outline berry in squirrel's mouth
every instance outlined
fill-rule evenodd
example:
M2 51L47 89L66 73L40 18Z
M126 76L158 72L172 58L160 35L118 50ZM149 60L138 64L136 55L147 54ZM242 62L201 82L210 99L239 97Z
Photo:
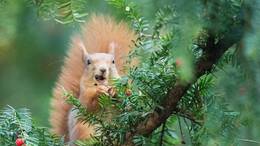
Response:
M104 81L106 78L102 75L95 75L95 79L98 81Z

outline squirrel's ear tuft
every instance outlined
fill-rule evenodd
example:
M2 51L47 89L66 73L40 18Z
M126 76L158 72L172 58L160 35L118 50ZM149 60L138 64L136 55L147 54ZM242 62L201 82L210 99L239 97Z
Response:
M115 42L111 42L109 45L109 54L115 55L115 50L118 46Z
M85 62L88 55L87 51L83 43L81 44L79 44L79 48L81 49L82 53L82 58L83 62Z
M74 44L72 44L75 48L76 46L78 50L79 48L82 52L82 59L84 63L86 59L88 54L85 46L80 36L75 36L74 38L73 36L72 43Z

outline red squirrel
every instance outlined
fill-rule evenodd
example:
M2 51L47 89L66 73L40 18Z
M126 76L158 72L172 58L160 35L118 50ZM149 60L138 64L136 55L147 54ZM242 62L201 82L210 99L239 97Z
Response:
M65 141L74 141L80 139L89 139L95 132L93 126L88 124L89 123L84 124L78 121L75 117L76 113L70 110L74 107L66 103L66 97L64 97L64 89L78 98L82 105L84 105L89 112L96 112L99 108L98 99L100 94L108 94L112 96L115 94L113 90L109 90L111 87L111 79L120 77L124 73L123 66L126 60L125 60L133 45L133 40L135 39L135 35L133 31L129 29L127 24L123 22L118 23L109 17L107 16L102 16L92 15L86 24L82 28L81 37L77 36L72 38L71 46L65 59L63 67L53 91L53 97L51 103L52 108L51 112L50 121L53 133L54 133L60 136L65 136Z

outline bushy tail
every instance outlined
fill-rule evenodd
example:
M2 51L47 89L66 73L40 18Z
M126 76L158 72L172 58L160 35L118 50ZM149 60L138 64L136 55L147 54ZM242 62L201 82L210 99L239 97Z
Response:
M77 97L79 96L80 83L80 79L83 72L84 66L82 59L83 52L80 48L81 42L83 41L85 47L88 53L108 53L110 43L113 42L116 44L115 55L115 59L118 70L119 68L119 73L123 74L123 66L125 59L131 48L132 42L135 38L133 31L130 30L126 24L122 22L118 23L114 21L109 17L93 15L87 23L83 27L82 36L83 40L78 37L74 37L72 40L72 44L70 49L65 60L61 73L55 87L53 91L53 98L51 104L52 108L50 120L53 132L56 134L63 136L68 134L68 115L70 108L72 107L65 102L64 89L72 94Z
M68 124L67 122L68 118L68 114L71 107L69 104L67 104L65 100L66 99L65 95L64 97L65 91L71 93L76 97L78 97L79 93L79 85L81 76L83 72L83 67L84 65L82 61L82 51L77 44L78 38L73 38L75 39L72 43L70 50L68 52L64 62L64 66L63 67L60 75L55 87L53 91L53 98L51 102L52 109L51 113L50 122L52 127L52 131L56 134L61 135L59 136L67 135L67 128Z

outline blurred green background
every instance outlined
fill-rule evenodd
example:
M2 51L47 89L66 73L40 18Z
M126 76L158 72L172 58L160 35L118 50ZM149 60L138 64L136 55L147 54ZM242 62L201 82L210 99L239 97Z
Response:
M0 0L0 109L8 104L14 107L26 107L30 109L33 117L39 125L45 126L49 126L48 119L50 109L49 105L53 87L58 76L62 63L70 42L70 36L79 31L80 25L77 23L63 25L53 20L45 20L38 16L36 8L30 1L24 0L18 0L6 1ZM256 140L260 140L260 119L258 115L260 115L259 99L260 91L260 53L258 48L256 47L260 37L260 31L259 27L255 27L252 32L248 33L244 41L246 49L240 54L239 58L241 62L241 67L237 67L232 65L226 65L214 75L218 76L217 81L216 93L224 97L222 100L228 103L233 110L241 112L241 120L242 122L240 134L242 138L247 137ZM161 1L155 0L143 0L141 1L135 0L143 14L149 20L153 19L157 10L165 5L173 2L170 0ZM104 0L88 0L86 7L86 12L91 13L95 12L108 14L116 17L120 20L120 12L110 6ZM259 26L259 17L254 17L256 24L253 26ZM242 73L247 72L247 77Z
M0 92L0 106L2 107L7 104L16 107L26 107L30 109L35 120L44 125L48 125L49 102L51 95L51 91L61 66L65 50L67 49L69 37L72 29L67 26L61 25L51 21L44 21L37 17L36 11L30 6L28 2L18 0L14 1L9 1L1 5L0 12Z

